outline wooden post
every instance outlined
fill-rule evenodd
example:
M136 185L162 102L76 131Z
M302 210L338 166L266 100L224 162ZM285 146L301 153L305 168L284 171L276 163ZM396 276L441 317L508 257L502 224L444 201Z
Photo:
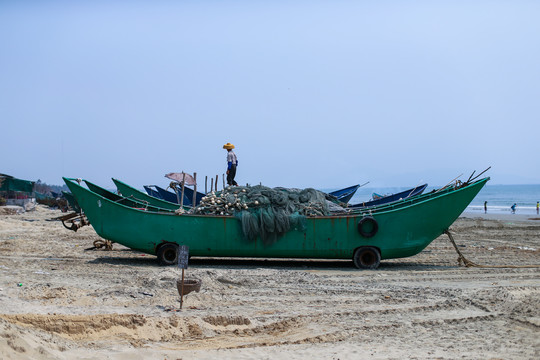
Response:
M225 189L225 174L222 174L223 189Z
M184 275L184 271L188 268L189 256L189 247L185 245L182 245L178 247L177 257L178 259L178 265L182 270L182 274L180 290L181 299L180 302L180 308L181 310L183 305L184 285L185 280Z
M184 282L184 268L182 268L182 279L181 290L181 294L180 309L182 309L183 303L183 298Z
M184 197L185 185L185 173L183 172L182 184L181 191L180 208L183 208Z
M193 175L195 184L194 185L193 198L192 203L192 207L195 208L196 204L197 185L197 180L196 182L197 174L195 171Z
M207 189L207 184L208 176L205 176L205 194L209 193L208 192Z
M217 193L218 188L217 183L218 185L218 175L216 175L215 184L215 189Z
M211 187L210 192L213 192L213 178L211 178Z

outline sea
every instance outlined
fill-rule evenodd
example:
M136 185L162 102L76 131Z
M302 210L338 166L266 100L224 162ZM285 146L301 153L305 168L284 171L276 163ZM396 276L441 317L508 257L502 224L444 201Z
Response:
M488 213L497 214L502 214L511 213L511 206L516 203L516 214L520 214L531 215L536 214L536 204L540 199L540 184L534 185L491 185L488 183L473 200L464 212L477 213L484 213L484 202L487 201L487 209ZM411 188L415 185L408 187L399 187L369 188L363 187L359 188L349 203L353 204L371 200L373 193L381 195L394 194ZM441 188L428 186L424 192L425 193Z

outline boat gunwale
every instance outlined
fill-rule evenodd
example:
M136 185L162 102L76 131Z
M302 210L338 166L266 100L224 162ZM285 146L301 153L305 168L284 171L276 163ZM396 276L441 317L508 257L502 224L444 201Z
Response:
M174 213L175 210L165 208L161 208L153 205L146 202L143 202L134 198L122 196L106 189L96 184L85 179L81 179L87 186L89 190L98 195L103 197L105 199L117 204L125 206L136 210L140 210L145 212L164 213ZM147 207L153 209L157 209L157 211L153 210L144 209L144 210L127 205L121 203L121 202L110 199L94 191L88 187L88 183L92 186L100 189L108 193L110 193L119 197L123 200L127 200L139 204L143 207Z
M125 187L143 195L143 197L147 197L151 198L151 200L173 207L180 208L180 205L176 203L173 203L163 199L157 198L147 194L120 180L115 178L111 178L118 190L121 192L119 188L118 187L118 183ZM123 196L129 199L131 197L122 195ZM158 207L160 207L156 205L152 206ZM134 196L133 199L137 199ZM142 199L138 199L139 202Z
M306 216L306 219L336 219L359 218L369 216L376 216L388 214L396 211L400 211L406 208L417 206L434 200L435 199L448 196L457 192L460 192L474 186L479 186L481 182L485 183L490 180L489 176L456 189L451 187L445 191L438 194L437 193L444 189L442 188L435 192L431 192L427 194L420 194L416 196L388 204L382 204L380 209L376 206L353 213L318 216ZM77 186L96 195L104 200L131 210L145 214L149 214L190 217L199 218L219 218L228 219L235 218L239 220L236 216L232 215L194 214L183 213L179 214L172 210L160 208L163 212L134 208L114 201L78 184L77 179L62 177ZM388 207L393 207L390 209L384 209ZM92 183L94 186L101 187ZM124 197L129 200L134 200ZM83 179L84 183L87 181Z
M420 203L445 195L447 195L466 188L484 180L487 182L491 178L487 177L461 187L457 189L449 186L433 191L429 193L424 193L403 199L394 201L389 203L382 204L364 208L358 209L351 208L350 214L361 214L365 216L377 213L379 214L389 212L393 210L397 210L405 206L409 205L413 205L416 203Z

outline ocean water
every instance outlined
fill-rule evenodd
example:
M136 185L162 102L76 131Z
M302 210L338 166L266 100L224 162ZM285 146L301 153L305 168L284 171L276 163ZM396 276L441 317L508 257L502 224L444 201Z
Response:
M536 202L540 200L540 185L491 185L488 183L473 200L464 212L484 212L484 201L487 201L488 213L501 214L506 213L510 213L512 204L516 203L516 214L536 214ZM399 187L371 188L362 187L358 189L356 193L350 202L352 204L370 200L374 192L381 195L397 193L411 188L415 186L414 184L409 187ZM441 187L427 186L425 193ZM331 188L329 191L336 190Z
M472 212L484 212L484 201L487 201L487 209L488 213L510 213L512 204L516 203L516 214L536 214L536 204L540 199L540 185L489 185L489 182L474 199L466 210Z

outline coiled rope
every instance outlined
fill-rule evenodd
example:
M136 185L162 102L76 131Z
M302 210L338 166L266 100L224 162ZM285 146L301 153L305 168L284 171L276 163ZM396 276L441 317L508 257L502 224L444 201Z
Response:
M109 240L102 239L98 239L93 242L94 248L97 249L104 248L109 251L112 250L113 246L113 242Z

